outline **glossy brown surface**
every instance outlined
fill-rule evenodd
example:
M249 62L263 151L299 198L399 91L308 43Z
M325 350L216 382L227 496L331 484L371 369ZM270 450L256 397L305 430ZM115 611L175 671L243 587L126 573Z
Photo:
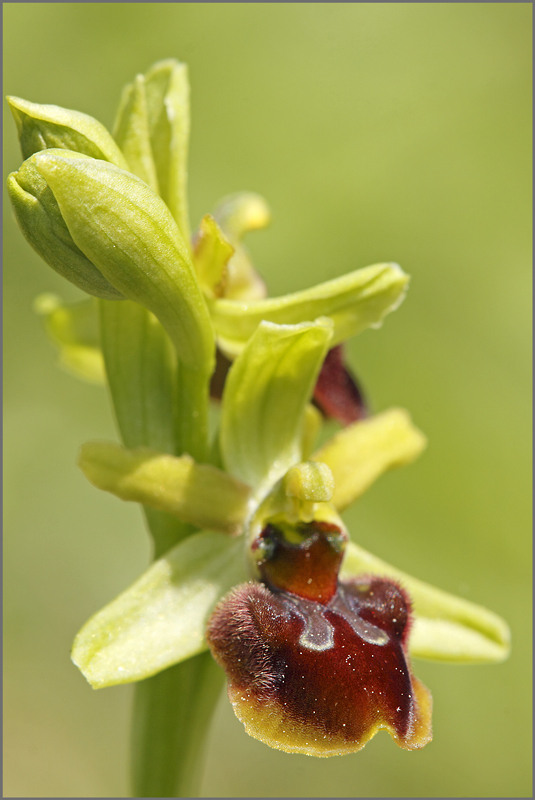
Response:
M258 566L262 580L269 588L292 593L306 599L324 603L328 602L336 592L337 578L343 555L343 534L336 525L325 522L314 522L293 526L294 536L298 541L289 541L282 530L273 525L266 526L259 538L270 556L259 562Z

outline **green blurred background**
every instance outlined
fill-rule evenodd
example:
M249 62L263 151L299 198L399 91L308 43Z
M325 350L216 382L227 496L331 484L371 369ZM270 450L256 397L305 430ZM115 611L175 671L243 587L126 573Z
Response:
M502 666L463 667L417 662L415 671L434 694L434 741L421 752L401 752L383 732L359 754L322 760L276 752L247 736L222 696L212 731L203 788L204 796L312 796L515 797L531 795L530 393L531 3L194 4L4 3L4 93L85 111L111 127L122 85L161 58L173 56L189 63L193 114L190 172L191 221L196 222L224 194L243 189L261 192L272 205L273 226L251 237L248 245L273 294L286 293L379 261L396 260L413 277L408 299L379 331L367 331L349 344L349 356L377 411L396 404L407 407L431 443L416 465L384 477L346 516L355 540L408 572L495 610L509 621L513 634L513 656ZM92 488L75 468L76 449L87 438L116 438L105 392L63 374L31 308L35 295L48 290L74 300L77 292L42 263L22 238L5 201L5 794L9 796L121 796L125 795L131 686L93 692L68 659L72 637L87 617L129 584L146 566L150 551L138 509ZM5 112L5 174L21 163L14 123Z

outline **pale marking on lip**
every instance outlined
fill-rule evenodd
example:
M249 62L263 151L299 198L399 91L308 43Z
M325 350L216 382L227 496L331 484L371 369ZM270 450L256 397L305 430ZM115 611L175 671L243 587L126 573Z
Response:
M334 628L330 621L325 617L325 611L330 610L342 617L351 627L357 636L367 643L379 646L383 646L388 643L389 637L387 633L373 624L361 619L349 605L343 588L339 584L337 592L327 606L308 600L287 595L285 599L289 601L304 624L304 628L299 639L299 644L306 649L319 652L325 651L334 647Z

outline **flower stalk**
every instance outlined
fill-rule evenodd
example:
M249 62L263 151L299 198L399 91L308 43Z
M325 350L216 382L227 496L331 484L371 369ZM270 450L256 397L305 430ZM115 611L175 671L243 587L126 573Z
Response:
M209 652L204 652L164 670L155 676L136 684L134 701L132 725L131 783L133 797L198 797L204 767L203 758L206 745L206 739L214 709L224 684L224 672L214 661Z

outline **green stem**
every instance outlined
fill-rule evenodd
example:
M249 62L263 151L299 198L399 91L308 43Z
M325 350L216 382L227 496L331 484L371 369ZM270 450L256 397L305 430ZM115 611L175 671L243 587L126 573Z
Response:
M209 461L209 430L208 425L209 403L209 377L204 370L192 370L179 361L177 372L177 397L175 409L175 436L178 454L187 453L200 463L205 463Z
M105 362L108 385L122 441L128 447L148 446L166 453L176 454L174 411L176 404L176 357L169 338L156 318L141 306L130 301L112 301L100 300L100 320L101 344ZM147 523L154 541L154 557L158 558L192 531L191 527L168 514L144 506Z
M110 392L122 440L127 447L149 446L164 452L179 454L186 452L201 462L208 460L208 421L209 387L207 374L189 369L178 363L167 335L156 318L138 304L127 301L112 302L101 300L100 304L101 340ZM138 684L135 691L132 749L132 778L134 797L191 797L197 793L202 772L202 753L211 717L223 680L223 673L208 653L203 653ZM168 514L144 506L147 522L154 541L154 557L158 558L194 529Z
M132 737L132 789L134 797L198 797L202 775L203 759L206 737L214 708L224 681L224 673L215 663L209 653L205 652L172 667L136 685L134 705Z

